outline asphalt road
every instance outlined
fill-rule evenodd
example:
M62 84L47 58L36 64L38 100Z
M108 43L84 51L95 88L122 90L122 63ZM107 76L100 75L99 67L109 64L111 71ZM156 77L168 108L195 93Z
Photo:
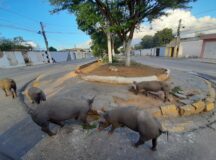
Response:
M168 68L172 70L177 70L189 72L195 72L200 73L207 74L211 76L215 76L216 78L216 62L215 64L211 63L205 63L200 61L196 59L176 59L157 57L151 57L147 56L143 57L136 56L138 57L133 57L134 60L141 63L158 67L161 67Z
M18 98L14 99L11 97L5 97L3 91L0 91L0 160L9 159L18 159L21 157L39 141L42 137L42 133L39 128L35 125L25 111L21 103ZM19 93L20 88L26 83L41 74L51 75L54 77L59 77L70 71L74 70L77 66L81 64L93 60L92 59L84 60L74 61L67 63L46 64L33 66L15 68L5 69L0 69L0 78L4 78L6 77L14 79L17 83L18 91Z
M198 160L196 159L205 160L215 160L216 154L216 116L211 113L208 113L197 116L189 117L174 120L170 120L170 125L174 126L178 123L183 124L190 123L190 129L184 133L171 133L167 143L165 136L160 137L158 151L153 153L149 149L149 143L136 149L131 148L129 142L121 141L128 138L125 134L120 134L116 133L111 137L106 139L107 135L98 135L96 134L88 139L82 140L84 144L73 144L75 148L79 147L78 151L72 149L65 146L67 152L64 153L64 143L60 148L62 149L58 156L53 151L56 147L51 148L50 153L53 157L53 159L66 154L70 155L64 160L71 159L141 159L174 160ZM27 153L30 149L34 149L36 143L42 139L42 134L37 126L34 125L24 111L22 106L18 100L11 100L11 97L4 97L1 91L0 100L0 160L13 159L19 159ZM83 62L73 62L75 63L67 64L41 65L37 66L16 68L12 69L0 69L0 78L5 77L10 77L16 80L19 88L28 81L36 77L37 75L45 73L50 75L57 74L60 76L69 71L73 70L76 65ZM214 64L202 63L195 60L185 60L187 59L175 60L162 58L140 57L132 57L138 62L159 67L169 68L173 71L178 70L186 72L193 72L206 75L214 78L216 74L216 65ZM95 141L97 136L101 136L101 140ZM37 156L31 156L32 159L37 159ZM70 138L66 142L70 143ZM32 132L31 136L26 137ZM130 130L127 134L131 134ZM55 141L55 139L51 139L51 141ZM59 146L60 141L58 141Z

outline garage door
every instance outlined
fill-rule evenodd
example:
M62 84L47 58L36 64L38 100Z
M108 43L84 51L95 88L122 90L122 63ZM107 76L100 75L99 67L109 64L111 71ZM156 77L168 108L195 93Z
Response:
M206 58L212 58L216 59L216 41L211 41L213 42L206 42L205 46L204 55L203 57Z

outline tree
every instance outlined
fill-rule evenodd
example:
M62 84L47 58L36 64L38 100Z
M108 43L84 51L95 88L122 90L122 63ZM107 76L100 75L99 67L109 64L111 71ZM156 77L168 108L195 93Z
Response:
M140 44L140 45L142 48L146 48L146 49L155 47L160 46L166 45L167 44L171 41L172 41L174 37L172 31L172 29L166 28L164 28L164 29L155 33L154 36L147 35L142 38Z
M165 45L169 43L174 37L172 31L172 29L166 28L162 30L157 32L156 32L153 38L154 47L159 46Z
M27 51L32 50L32 46L25 44L26 41L22 39L24 38L21 37L14 37L14 39L9 39L1 38L0 41L0 50L3 51L21 51L25 50Z
M23 38L24 37L19 36L18 37L14 37L13 40L13 41L15 44L16 45L22 45L23 42L25 42Z
M154 47L153 36L147 35L145 36L141 39L140 46L145 49L152 48Z
M92 43L91 48L93 52L94 56L99 57L103 57L105 52L106 54L108 51L107 45L107 41L106 34L102 31L97 31L99 32L95 32L91 34ZM122 44L120 40L117 36L113 36L114 38L114 43L115 45L113 46L115 54L116 53L118 53L118 50L117 50Z
M57 49L51 46L50 48L49 46L49 51L57 51Z
M66 9L70 12L76 15L76 19L79 29L80 29L90 35L93 42L91 47L93 50L94 55L100 56L106 51L108 52L109 56L109 61L111 64L112 60L112 47L116 45L110 41L112 40L110 31L108 28L103 16L99 13L97 11L97 7L92 3L88 1L86 1L82 3L78 3L74 2L73 5L71 2L70 6L68 5ZM96 37L100 37L103 43L102 45L97 44L102 42L99 41L101 40L97 40L98 38ZM54 9L52 13L58 12L58 11L62 9ZM51 4L55 4L56 2L52 0L50 0ZM104 45L104 42L106 42L106 48ZM97 53L100 51L102 53ZM102 35L105 37L101 37Z
M168 13L164 12L168 9L181 8L187 8L187 4L196 0L175 0L177 1L169 0L145 0L147 1L139 0L120 0L116 1L110 0L49 0L51 4L57 6L56 10L72 9L87 2L92 4L95 8L95 13L99 14L100 16L103 15L104 19L108 24L109 29L113 32L117 34L122 41L124 45L125 50L127 59L126 60L126 65L129 66L130 64L130 57L131 43L135 29L145 20L151 21L156 18L162 15L166 15Z

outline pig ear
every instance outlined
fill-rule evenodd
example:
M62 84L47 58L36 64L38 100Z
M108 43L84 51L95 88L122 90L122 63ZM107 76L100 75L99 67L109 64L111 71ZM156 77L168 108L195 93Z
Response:
M134 83L133 81L132 88L134 88L135 91L136 89L136 82Z

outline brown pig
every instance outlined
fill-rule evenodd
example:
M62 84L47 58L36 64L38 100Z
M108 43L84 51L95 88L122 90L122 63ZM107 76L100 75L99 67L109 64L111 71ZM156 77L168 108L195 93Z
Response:
M5 96L8 96L8 93L6 92L10 92L13 98L17 97L17 92L16 94L17 87L15 81L13 79L5 78L3 79L1 79L0 82L0 89L1 87L4 92L5 92Z
M111 125L111 129L109 132L111 135L116 128L125 126L129 128L134 131L138 132L139 134L139 140L133 146L137 147L142 144L149 140L152 140L152 148L150 148L154 151L156 150L157 142L157 138L163 133L167 133L168 135L168 132L162 130L162 127L159 121L154 117L150 114L143 110L136 107L131 106L127 107L120 107L116 109L109 111L105 112L101 117L99 121L99 124L98 129L101 130Z

